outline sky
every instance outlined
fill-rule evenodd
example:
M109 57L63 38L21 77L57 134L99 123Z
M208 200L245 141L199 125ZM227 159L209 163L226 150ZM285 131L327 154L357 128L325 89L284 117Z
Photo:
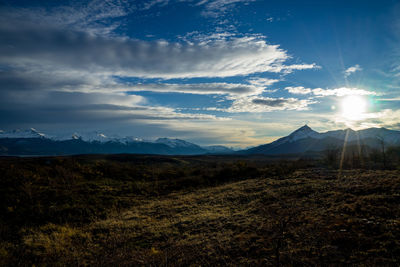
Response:
M0 130L32 128L51 134L98 131L109 135L130 136L150 140L162 137L179 138L202 145L225 145L233 147L247 147L270 142L289 133L305 124L318 131L352 128L356 130L374 126L400 130L400 5L398 1L386 0L309 1L287 0L174 0L40 1L0 0Z

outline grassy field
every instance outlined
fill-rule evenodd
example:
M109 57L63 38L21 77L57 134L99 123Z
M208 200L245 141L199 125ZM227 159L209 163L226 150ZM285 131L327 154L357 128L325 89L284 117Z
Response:
M5 265L151 265L155 266L220 265L312 266L319 265L351 265L374 266L379 265L398 266L400 262L400 171L355 169L342 171L326 168L318 162L301 160L281 161L276 159L205 156L197 157L125 156L95 156L86 156L45 158L4 158L0 160L1 182L1 226L0 261Z

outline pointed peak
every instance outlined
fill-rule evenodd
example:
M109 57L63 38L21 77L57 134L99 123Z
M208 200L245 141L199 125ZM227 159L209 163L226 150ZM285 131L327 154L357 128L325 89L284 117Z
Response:
M313 131L306 123L305 125L301 127L294 131L295 132L308 132Z
M306 124L299 129L312 129Z
M350 132L356 132L354 130L350 128L347 128L343 131Z

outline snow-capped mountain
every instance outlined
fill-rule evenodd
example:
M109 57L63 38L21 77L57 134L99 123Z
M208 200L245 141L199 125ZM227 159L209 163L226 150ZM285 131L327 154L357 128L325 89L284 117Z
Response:
M91 142L95 141L100 142L107 142L112 140L113 138L103 133L95 131L91 132L73 132L72 134L64 133L60 134L48 135L48 137L54 140L62 141L65 140L71 140L71 139L75 140L80 139L84 141Z
M180 139L162 138L157 138L159 139L155 140L155 143L161 143L173 148L178 147L200 147L197 145Z
M8 131L6 131L0 130L0 138L43 138L47 137L45 134L40 132L33 128L29 128L31 129L27 129L23 130L19 129Z
M178 153L189 154L204 154L208 152L208 151L197 145L180 139L160 138L159 138L153 142L157 144L162 144L167 146L171 148Z
M91 132L56 135L49 135L41 133L32 128L28 130L0 131L0 155L58 155L96 153L126 153L149 154L182 155L190 155L214 153L195 144L180 139L160 138L154 141L148 141L131 136L123 137L115 135L109 135L99 132Z
M80 139L88 142L97 141L102 142L106 142L111 140L116 137L110 137L100 132L94 131L96 132L89 132L81 133L75 132L71 134L46 134L39 131L34 128L29 129L25 129L23 130L19 129L8 131L4 131L0 130L0 138L46 138L59 141L66 140L75 140Z

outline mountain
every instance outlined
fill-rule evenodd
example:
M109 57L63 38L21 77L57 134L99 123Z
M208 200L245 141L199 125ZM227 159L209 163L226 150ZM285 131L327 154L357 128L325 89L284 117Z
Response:
M208 151L197 145L183 140L177 139L164 138L160 138L155 141L156 144L163 144L173 149L173 151L177 154L195 155L196 154L206 154Z
M24 130L18 129L10 131L6 131L0 130L0 138L43 138L47 136L33 128L32 128Z
M155 143L159 143L167 145L173 148L181 147L194 148L201 148L201 147L195 144L188 142L184 140L179 139L161 138L160 138L156 140Z
M331 131L320 133L311 129L307 124L290 134L271 143L258 146L236 152L224 146L201 146L180 139L160 138L154 141L147 141L133 137L109 136L101 132L77 133L56 137L40 132L33 128L26 130L0 131L0 155L59 155L82 154L93 154L97 153L104 154L126 153L143 154L184 155L219 154L237 154L248 155L255 154L274 155L314 153L319 153L329 148L342 148L346 140L346 145L357 147L380 148L382 140L386 146L400 146L400 132L383 128L372 128L356 131L349 129Z
M213 146L203 146L203 149L207 150L209 153L214 154L231 154L235 151L227 147L219 145L215 145Z
M91 142L85 141L80 138L76 139L62 140L55 140L47 138L0 138L0 155L61 155L84 154L107 154L124 153L147 154L162 154L169 155L176 154L174 150L163 144L159 144L147 142L135 142L125 143L111 141L105 142L101 142L95 141Z
M159 143L164 144L170 147L175 149L177 152L185 154L230 154L235 152L233 150L221 145L209 146L204 146L202 147L193 143L188 142L184 140L179 139L161 138L160 138L155 141L155 143Z
M222 146L219 147L219 152L217 148L203 148L195 144L180 139L160 138L154 141L146 141L133 137L129 137L109 136L99 132L92 132L80 134L76 133L69 135L62 135L54 136L43 134L32 128L33 129L25 130L0 131L0 155L57 155L86 154L103 153L101 154L122 153L149 154L180 155L215 154L230 150Z
M311 152L320 152L332 147L342 147L345 141L347 146L365 146L371 148L379 148L382 139L386 146L400 146L400 131L396 131L383 128L372 128L356 131L350 129L330 131L322 133L317 132L311 129L308 125L304 125L304 126L296 130L289 135L281 138L271 143L262 145L238 152L241 154L259 154L272 155L297 154Z

